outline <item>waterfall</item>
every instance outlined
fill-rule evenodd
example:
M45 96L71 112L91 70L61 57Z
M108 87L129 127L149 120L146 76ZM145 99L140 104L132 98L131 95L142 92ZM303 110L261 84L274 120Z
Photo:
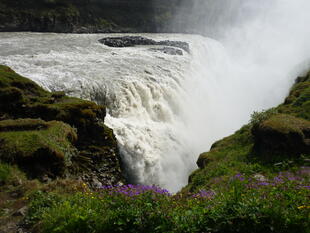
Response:
M170 34L142 34L156 40L168 39L186 41L190 44L191 53L180 56L174 56L151 50L146 46L130 48L110 48L97 42L99 38L113 35L102 34L90 35L26 33L0 33L0 63L10 66L21 74L31 78L49 90L63 90L69 95L91 100L107 106L108 113L105 121L114 131L117 137L128 180L133 183L156 184L175 192L187 183L188 176L196 167L195 163L199 154L208 150L213 142L232 133L248 121L251 113L277 105L282 101L297 75L309 67L310 38L309 17L310 2L306 0L234 0L204 1L196 0L194 5L181 8L172 25L180 26L178 20L190 12L193 17L189 19L187 27L208 35L214 39L196 35Z
M198 82L189 75L196 69L192 61L198 61L196 55L202 45L208 43L218 45L215 41L192 35L152 34L142 35L158 40L171 39L187 41L193 49L191 53L184 52L183 56L165 54L158 51L150 50L150 46L127 48L111 48L97 42L99 38L111 36L106 34L86 35L61 34L21 33L0 33L0 44L0 63L8 65L20 73L35 80L48 90L61 90L72 96L88 99L107 106L106 124L112 128L117 137L128 180L133 183L154 184L176 191L187 183L188 176L196 167L195 163L199 152L195 147L196 136L192 132L191 120L193 120L190 105L195 105L188 90L192 82ZM203 148L208 150L208 145ZM210 61L215 60L211 56Z

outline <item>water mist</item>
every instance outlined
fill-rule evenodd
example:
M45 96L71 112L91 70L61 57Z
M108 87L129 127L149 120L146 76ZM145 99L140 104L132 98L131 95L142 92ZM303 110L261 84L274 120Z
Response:
M217 42L202 37L199 44L200 48L196 51L195 59L192 63L192 68L187 79L187 91L191 96L192 104L188 105L188 111L195 113L189 117L193 135L196 144L195 149L201 152L214 141L233 132L248 121L252 112L257 111L275 106L284 100L295 78L310 67L310 29L308 25L310 21L310 2L306 0L222 0L218 1L210 0L201 1L196 0L190 9L180 9L180 12L186 12L189 16L187 21L188 25L182 25L189 30L195 28L203 34L216 40ZM178 25L180 18L188 16L180 14L175 17L174 25Z

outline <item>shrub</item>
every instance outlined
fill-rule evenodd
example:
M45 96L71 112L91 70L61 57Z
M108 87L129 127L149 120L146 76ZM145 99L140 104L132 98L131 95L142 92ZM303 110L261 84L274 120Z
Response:
M275 108L271 108L271 109L260 111L262 112L258 112L254 111L251 115L250 124L252 126L257 125L268 119L272 116L278 113L278 110Z

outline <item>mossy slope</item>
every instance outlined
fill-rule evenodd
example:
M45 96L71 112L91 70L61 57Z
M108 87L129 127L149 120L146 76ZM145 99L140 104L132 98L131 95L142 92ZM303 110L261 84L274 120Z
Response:
M2 161L17 164L25 170L33 177L37 177L41 175L46 174L53 177L61 175L65 172L65 169L71 165L71 157L76 155L77 152L73 145L77 138L75 130L68 125L62 122L53 121L47 122L41 120L27 119L20 119L16 120L6 120L0 121L0 157Z
M249 176L260 174L267 176L272 174L280 170L291 169L295 166L305 165L309 162L310 148L310 73L303 77L299 77L296 81L284 103L275 108L259 113L254 113L251 122L243 127L232 135L221 140L213 144L210 151L200 155L197 163L200 169L193 172L189 179L189 183L182 191L197 191L201 189L217 188L224 187L229 178L236 174L240 173Z
M54 173L47 174L48 169L43 169L46 175L53 177L60 175L64 175L64 170L68 174L79 177L90 183L114 184L123 180L121 175L117 144L113 131L104 125L105 107L101 106L89 101L68 97L63 92L56 92L52 93L45 90L32 81L19 75L8 67L0 65L0 144L2 145L0 151L0 160L19 164L24 170L29 172L29 175L35 175L29 171L37 167L50 164L50 168ZM56 169L55 163L64 165ZM48 163L47 157L51 159L52 163Z

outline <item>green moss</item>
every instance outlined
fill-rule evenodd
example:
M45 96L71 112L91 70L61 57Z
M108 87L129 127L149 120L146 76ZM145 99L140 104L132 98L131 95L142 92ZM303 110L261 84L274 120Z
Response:
M202 189L219 186L216 180L220 181L224 184L229 178L235 174L242 172L249 175L253 174L262 170L261 165L250 160L248 156L251 151L254 142L251 135L250 126L245 126L234 134L219 141L213 144L212 148L209 152L203 153L200 155L197 163L201 169L194 171L189 178L190 182L182 191L189 191L193 192Z
M61 122L53 121L49 122L45 122L41 120L27 119L20 119L16 120L10 120L0 121L0 128L10 129L12 131L0 131L0 138L2 141L2 148L0 149L2 153L2 158L8 154L14 158L13 154L17 155L21 157L27 157L32 156L37 151L44 148L54 152L56 156L62 159L66 158L67 151L71 151L72 147L71 143L75 141L77 138L76 132L68 125Z
M303 118L307 120L310 120L310 71L307 76L298 78L296 83L292 88L289 95L286 99L284 103L278 107L279 112L284 113L290 114L294 116Z
M103 122L105 115L105 107L96 104L92 102L75 98L65 96L63 92L49 93L30 80L19 75L8 67L0 65L0 113L7 113L16 118L41 118L45 120L57 120L66 122L78 128L93 124L99 119Z
M7 87L14 87L20 89L28 95L32 95L43 96L48 94L49 93L39 86L34 82L28 79L23 77L16 73L10 68L6 66L2 65L0 65L0 88Z
M120 170L118 153L117 142L112 130L103 124L106 113L105 107L96 104L92 102L66 96L63 92L50 92L46 91L30 80L19 75L8 67L4 66L0 66L0 119L5 120L0 123L0 159L12 163L16 163L32 177L37 177L41 178L43 174L48 174L49 177L54 178L63 175L64 173L76 176L81 176L86 173L91 173L104 178L102 182L106 182L111 178L113 181L122 179ZM101 176L102 171L98 171L103 167L111 168L112 172L107 170L108 175Z
M55 121L45 122L41 120L27 119L19 119L17 120L10 120L0 121L0 142L1 146L0 151L0 159L12 163L16 163L22 166L26 163L30 166L26 169L30 170L38 163L42 163L42 167L47 166L54 166L53 163L57 163L59 167L59 173L63 172L64 168L71 164L71 158L76 152L72 144L77 140L76 132L68 125L64 123Z
M17 166L12 165L5 163L0 162L0 185L15 184L24 180L26 180L25 174L21 171L19 170Z
M289 115L285 114L278 114L265 121L261 124L261 127L265 128L269 128L280 133L285 134L292 133L296 133L303 136L303 130L307 129L310 130L310 121L309 121Z

